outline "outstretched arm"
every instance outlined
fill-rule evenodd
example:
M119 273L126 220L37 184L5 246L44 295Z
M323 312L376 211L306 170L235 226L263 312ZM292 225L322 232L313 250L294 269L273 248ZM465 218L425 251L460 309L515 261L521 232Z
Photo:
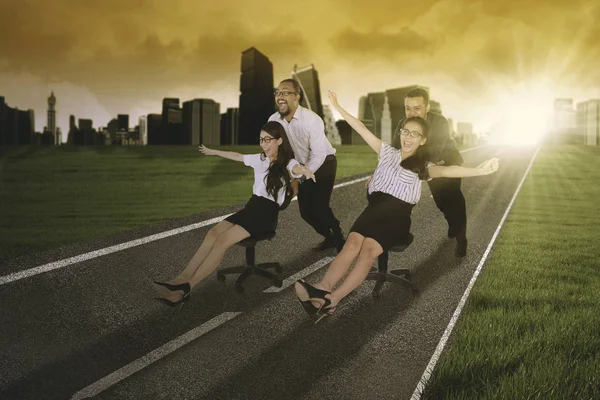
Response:
M337 100L337 95L333 92L329 91L328 94L330 100L334 108L338 110L342 116L356 132L360 134L361 136L366 142L375 152L379 154L381 147L382 141L366 128L366 127L361 121L350 114L340 106Z
M207 155L215 155L235 161L243 162L244 161L243 156L244 155L236 152L226 151L222 151L208 148L203 145L199 146L199 151Z
M459 166L439 166L435 165L428 168L430 178L448 177L446 178L457 178L478 176L491 174L497 171L499 167L499 162L498 158L492 158L484 163L480 166L475 168L471 168Z

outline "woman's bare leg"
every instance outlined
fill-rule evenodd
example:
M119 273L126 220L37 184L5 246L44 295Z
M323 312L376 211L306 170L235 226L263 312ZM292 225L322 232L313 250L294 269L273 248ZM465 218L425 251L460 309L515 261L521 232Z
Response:
M351 232L348 236L345 244L342 250L335 258L321 281L313 286L330 292L335 286L346 274L357 256L358 256L364 241L365 237L355 232Z
M218 236L209 253L201 264L196 270L194 274L189 281L190 287L192 288L209 275L219 266L226 251L235 244L250 236L249 232L239 225L235 224L234 225Z
M352 270L346 277L341 285L337 288L328 296L331 300L331 308L338 304L337 303L351 292L365 280L372 266L374 261L379 255L383 253L383 250L380 244L372 238L365 238L356 262Z
M192 257L183 271L179 275L168 283L177 284L189 282L192 277L211 251L215 242L219 236L234 226L234 224L224 219L208 231L201 245L197 250L193 257Z

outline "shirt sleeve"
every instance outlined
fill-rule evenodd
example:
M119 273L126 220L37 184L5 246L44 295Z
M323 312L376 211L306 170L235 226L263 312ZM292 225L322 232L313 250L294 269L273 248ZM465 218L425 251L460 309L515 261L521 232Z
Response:
M292 178L301 178L302 176L302 174L294 174L292 171L293 167L300 164L297 160L293 159L291 159L288 164L287 167L288 170Z
M305 165L306 167L315 173L325 161L328 141L325 135L324 124L320 117L315 117L308 127L309 131L309 147L310 151L308 159Z
M432 166L436 165L435 163L428 161L427 160L425 167L426 171L426 175L424 180L428 181L432 181L430 180L434 179L429 176L429 168Z
M243 161L246 166L249 166L253 168L256 168L262 164L261 155L262 154L245 154L243 157Z

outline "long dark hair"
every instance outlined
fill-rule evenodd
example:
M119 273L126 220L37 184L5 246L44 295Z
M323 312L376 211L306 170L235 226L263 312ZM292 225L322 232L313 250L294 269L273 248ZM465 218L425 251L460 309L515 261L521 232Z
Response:
M426 166L428 150L427 144L419 146L414 155L402 160L400 166L417 174L421 180L428 179L428 176ZM420 125L423 137L427 140L429 128L428 123L422 118L417 116L408 118L403 122L402 129L409 122L415 122Z
M286 194L283 205L279 209L285 209L290 203L292 196L290 185L291 178L286 166L294 156L294 154L286 134L284 127L277 121L270 121L261 127L261 131L264 131L277 140L281 138L282 142L278 149L277 158L271 162L268 173L265 179L267 193L272 196L277 203L279 190L285 185L286 189ZM266 158L264 151L261 155L262 159Z

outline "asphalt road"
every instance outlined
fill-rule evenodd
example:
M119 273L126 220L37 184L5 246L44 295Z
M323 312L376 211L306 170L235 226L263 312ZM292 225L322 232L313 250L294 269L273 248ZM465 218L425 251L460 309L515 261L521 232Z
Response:
M316 325L307 317L295 297L292 284L277 292L262 278L250 277L243 296L235 292L232 275L222 284L212 275L194 289L191 300L180 310L167 307L153 300L152 280L167 280L184 267L202 240L210 225L0 285L0 399L62 399L79 398L118 399L406 399L410 398L534 154L534 149L518 149L487 146L464 152L466 166L476 166L493 155L501 158L500 170L495 175L464 179L462 187L467 202L469 247L467 257L458 260L453 254L455 242L446 237L447 226L442 214L436 208L426 183L423 187L422 199L413 212L414 243L403 253L390 254L390 267L408 266L419 289L418 296L400 285L385 284L379 301L370 297L374 282L365 282L340 304L334 315ZM300 275L313 283L323 275L334 252L314 253L309 249L321 239L300 217L296 201L280 215L278 234L272 241L257 245L257 261L280 261L284 268L282 277L291 283ZM0 272L2 276L235 211L234 206L180 220L26 257L7 266ZM364 181L335 189L331 205L346 232L367 204ZM237 245L226 254L222 266L238 265L243 259L245 250Z

